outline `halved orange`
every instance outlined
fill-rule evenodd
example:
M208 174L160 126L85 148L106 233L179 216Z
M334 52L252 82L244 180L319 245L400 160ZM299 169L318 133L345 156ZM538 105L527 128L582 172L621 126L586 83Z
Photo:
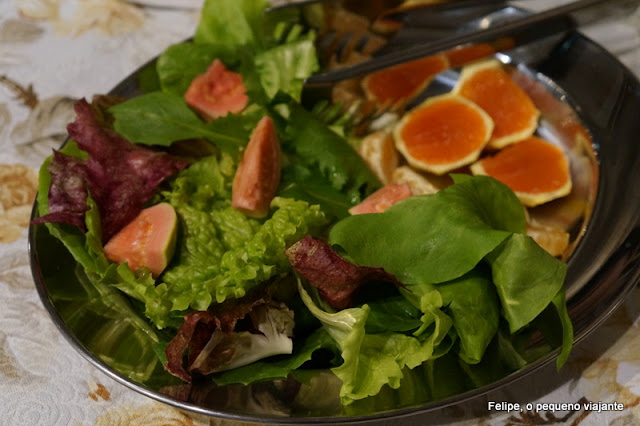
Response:
M453 92L474 102L488 113L494 121L495 126L488 147L498 149L531 136L536 129L540 113L529 96L513 81L500 62L496 60L486 60L464 67L459 80L454 88Z
M502 182L511 188L525 206L532 207L564 196L570 193L572 185L568 159L563 150L559 147L537 137L533 136L505 148L493 156L482 159L471 166L472 173L476 175L489 175Z
M394 137L397 148L413 167L440 175L471 163L475 161L491 136L493 128L493 122L489 115L472 102L462 97L450 94L429 98L422 104L404 116L394 129Z
M444 55L435 55L412 61L392 67L367 75L362 81L362 87L368 99L375 100L382 103L394 103L400 100L409 99L418 94L428 85L435 75L449 68L448 58Z

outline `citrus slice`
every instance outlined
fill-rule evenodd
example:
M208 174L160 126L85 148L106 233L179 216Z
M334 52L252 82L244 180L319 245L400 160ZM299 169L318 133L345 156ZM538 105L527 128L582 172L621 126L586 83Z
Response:
M471 172L476 175L489 175L502 182L511 188L525 206L532 207L565 196L571 191L572 185L568 159L562 149L540 138L534 136L505 148L492 157L485 158L471 165Z
M515 83L497 60L486 60L464 67L459 80L454 88L453 93L460 95L474 102L488 113L494 121L494 130L487 147L499 149L513 143L524 139L532 135L536 129L540 113L529 96Z
M408 62L367 75L362 81L362 87L368 99L375 100L382 103L394 103L401 100L409 99L418 94L428 85L435 75L449 68L448 58L444 55L435 55Z
M398 149L413 167L439 175L472 163L476 160L489 139L493 129L493 122L489 115L472 102L460 96L446 94L440 96L429 98L422 104L404 116L394 129L394 138Z
M482 43L481 44L471 45L459 47L448 51L444 53L447 57L451 68L456 68L477 60L485 58L488 56L495 54L496 50L490 43Z

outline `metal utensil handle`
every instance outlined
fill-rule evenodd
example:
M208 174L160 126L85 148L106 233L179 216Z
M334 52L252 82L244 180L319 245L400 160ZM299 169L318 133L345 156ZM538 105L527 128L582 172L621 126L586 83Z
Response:
M326 86L342 80L357 77L396 65L439 53L461 46L472 44L490 42L506 37L510 37L512 47L523 45L529 42L553 35L573 30L577 28L606 18L615 17L628 14L638 7L640 0L580 0L556 8L515 19L510 22L476 32L446 38L427 44L416 46L378 57L356 65L335 70L309 77L305 82L305 86Z

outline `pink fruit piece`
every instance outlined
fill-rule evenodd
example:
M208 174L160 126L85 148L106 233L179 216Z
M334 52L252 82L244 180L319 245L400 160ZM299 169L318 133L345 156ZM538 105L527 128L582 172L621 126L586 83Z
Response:
M130 269L134 271L141 267L148 267L155 278L166 268L174 252L176 243L177 216L173 207L167 203L160 203L141 211L136 218L111 238L104 247L105 254L110 261L120 264L126 261Z
M412 192L408 183L390 183L381 188L366 198L359 204L348 210L352 215L370 213L380 213L386 210L387 208L396 203L412 196Z
M258 218L265 217L268 213L270 204L276 193L280 179L281 160L280 145L273 121L269 116L264 116L254 130L235 175L232 188L232 206L249 216Z
M246 88L243 83L243 79L241 75L232 71L227 70L225 66L219 59L215 59L206 72L197 76L191 83L184 96L187 104L193 108L205 119L211 121L221 117L226 116L229 112L234 113L239 113L245 108L248 102L248 98L246 94Z

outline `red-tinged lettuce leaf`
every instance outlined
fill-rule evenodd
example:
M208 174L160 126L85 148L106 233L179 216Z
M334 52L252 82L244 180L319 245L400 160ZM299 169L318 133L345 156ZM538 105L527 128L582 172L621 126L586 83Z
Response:
M100 125L91 106L83 99L75 103L76 120L68 125L68 131L71 139L75 141L80 149L88 153L88 159L79 159L57 152L50 163L51 183L49 190L49 214L36 219L34 223L61 222L72 224L84 230L84 213L87 209L86 198L89 193L98 206L101 218L103 241L107 241L138 214L145 203L153 196L158 185L168 177L186 167L187 163L164 153L137 146L124 139L111 130Z
M203 329L207 332L210 328L212 334L215 329L221 328L221 324L219 319L208 311L195 311L185 316L185 320L175 336L169 343L165 350L167 361L165 367L168 372L190 384L192 382L191 375L185 368L183 364L183 356L186 350L190 349L189 352L195 352L199 339L194 340L194 336L198 328ZM193 339L193 351L190 347Z
M174 338L170 341L165 350L166 362L165 367L168 372L191 384L193 373L208 374L238 367L269 356L279 354L290 354L292 350L293 313L283 304L259 297L260 292L254 292L248 297L232 300L217 306L215 310L205 311L193 311L185 316L185 320ZM244 329L236 329L236 324L243 319ZM188 357L184 363L185 352Z
M352 306L355 294L364 284L370 281L385 281L401 285L394 276L386 272L382 268L357 266L348 262L344 259L324 241L315 239L310 236L306 236L286 250L286 254L292 266L313 286L317 288L322 296L333 308L344 309Z
M86 232L85 213L89 208L87 201L88 195L86 185L87 172L85 160L54 151L53 156L48 168L51 178L51 183L48 196L49 214L32 220L34 224L49 222L56 223L66 223L71 224Z

